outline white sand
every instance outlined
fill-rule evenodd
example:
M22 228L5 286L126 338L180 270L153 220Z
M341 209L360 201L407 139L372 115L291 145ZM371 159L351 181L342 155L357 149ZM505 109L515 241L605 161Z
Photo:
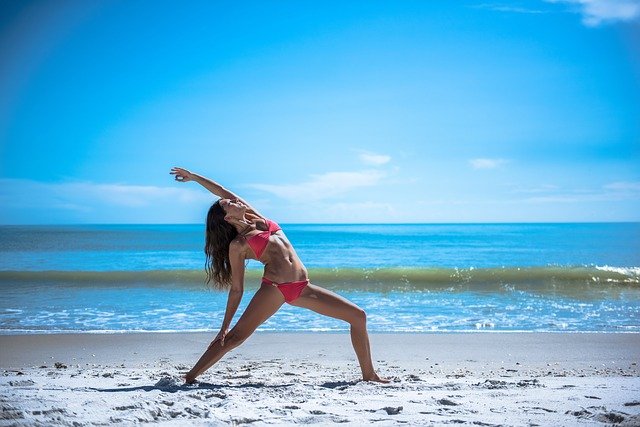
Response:
M213 334L90 334L0 336L0 403L2 407L1 425L99 425L150 422L162 425L190 425L343 423L353 425L433 425L456 424L481 425L593 425L617 422L621 425L640 425L640 337L636 334L531 334L489 333L467 334L378 334L371 336L374 358L380 374L395 379L386 385L358 382L359 373L348 335L319 333L258 333L198 379L202 382L192 386L183 385L180 377L203 352Z

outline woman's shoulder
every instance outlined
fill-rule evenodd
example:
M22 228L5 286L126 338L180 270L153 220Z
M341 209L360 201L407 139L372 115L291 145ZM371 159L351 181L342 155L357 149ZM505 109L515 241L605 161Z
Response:
M241 251L245 249L247 244L246 239L243 235L238 234L230 243L229 246L230 253L232 251Z

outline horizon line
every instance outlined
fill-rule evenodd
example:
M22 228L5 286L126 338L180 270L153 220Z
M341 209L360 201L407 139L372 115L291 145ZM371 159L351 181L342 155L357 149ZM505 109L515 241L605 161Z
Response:
M631 220L629 221L498 221L494 222L488 221L479 221L475 222L471 221L457 222L279 222L284 225L334 225L338 226L359 225L484 225L525 224L640 224L640 220ZM192 223L167 223L163 222L153 223L132 223L124 222L102 223L70 223L8 223L0 224L0 227L25 226L107 226L173 226L180 225L189 226L204 225L204 222Z

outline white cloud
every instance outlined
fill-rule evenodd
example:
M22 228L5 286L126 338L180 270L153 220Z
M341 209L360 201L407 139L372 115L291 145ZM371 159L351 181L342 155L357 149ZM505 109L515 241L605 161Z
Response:
M391 159L391 157L387 155L383 155L369 152L363 152L359 154L360 160L366 164L376 166L380 166L388 163Z
M573 7L571 11L582 15L582 21L585 26L594 27L607 23L632 21L640 17L640 0L543 0L548 3L561 4L567 4ZM471 7L481 9L485 9L493 11L509 13L536 14L542 14L552 12L548 10L534 9L511 4L485 3Z
M46 186L52 193L57 195L66 199L75 199L79 198L89 201L93 200L100 201L112 206L129 207L139 207L150 206L159 202L189 203L199 200L203 200L203 193L187 188L131 185L119 184L100 184L85 182L79 183L46 184ZM211 199L210 195L207 199Z
M604 188L608 190L619 191L640 192L640 182L626 182L616 182L605 185Z
M494 169L499 167L509 162L505 159L478 158L475 159L470 159L469 162L471 166L475 169Z
M558 185L548 184L544 184L534 187L517 187L511 190L512 193L537 194L553 192L559 189Z
M347 202L335 203L323 202L322 205L318 204L318 210L324 213L321 222L329 221L339 223L368 223L375 222L380 223L397 222L402 213L397 211L391 204L374 201L363 201L359 202Z
M617 199L611 197L611 195L592 193L594 194L564 194L548 196L532 197L524 200L524 202L531 203L578 203L591 202L612 201Z
M526 8L519 6L500 4L482 4L473 6L474 8L484 9L501 12L515 13L532 14L542 14L547 12L543 10Z
M577 190L561 192L557 194L528 198L523 201L533 203L574 203L597 202L636 201L640 201L640 182L614 182L603 186L598 190Z
M544 0L551 3L564 3L577 5L582 16L582 21L584 25L591 27L599 26L603 23L611 23L619 21L630 21L634 20L640 16L640 0Z
M384 172L373 170L368 170L357 172L331 172L320 175L312 175L309 181L293 184L252 184L251 187L271 193L284 199L288 199L294 201L313 201L320 200L344 194L358 188L373 186L379 183L382 178L386 176Z
M50 183L29 180L7 179L0 179L0 203L3 207L2 221L12 223L83 222L182 222L200 220L188 211L199 211L214 199L211 195L203 191L185 186L165 187L103 183L79 182Z

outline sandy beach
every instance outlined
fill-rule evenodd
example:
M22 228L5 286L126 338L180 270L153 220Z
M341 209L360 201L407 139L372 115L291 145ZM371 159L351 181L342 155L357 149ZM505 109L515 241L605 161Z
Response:
M640 340L637 334L555 333L372 334L371 338L374 359L381 375L394 379L388 385L359 382L359 371L347 333L257 333L191 385L183 385L180 375L195 362L214 334L204 333L164 333L26 335L0 336L1 397L2 411L0 425L93 425L155 423L159 425L319 424L432 425L457 424L480 425L591 425L595 424L640 425Z

